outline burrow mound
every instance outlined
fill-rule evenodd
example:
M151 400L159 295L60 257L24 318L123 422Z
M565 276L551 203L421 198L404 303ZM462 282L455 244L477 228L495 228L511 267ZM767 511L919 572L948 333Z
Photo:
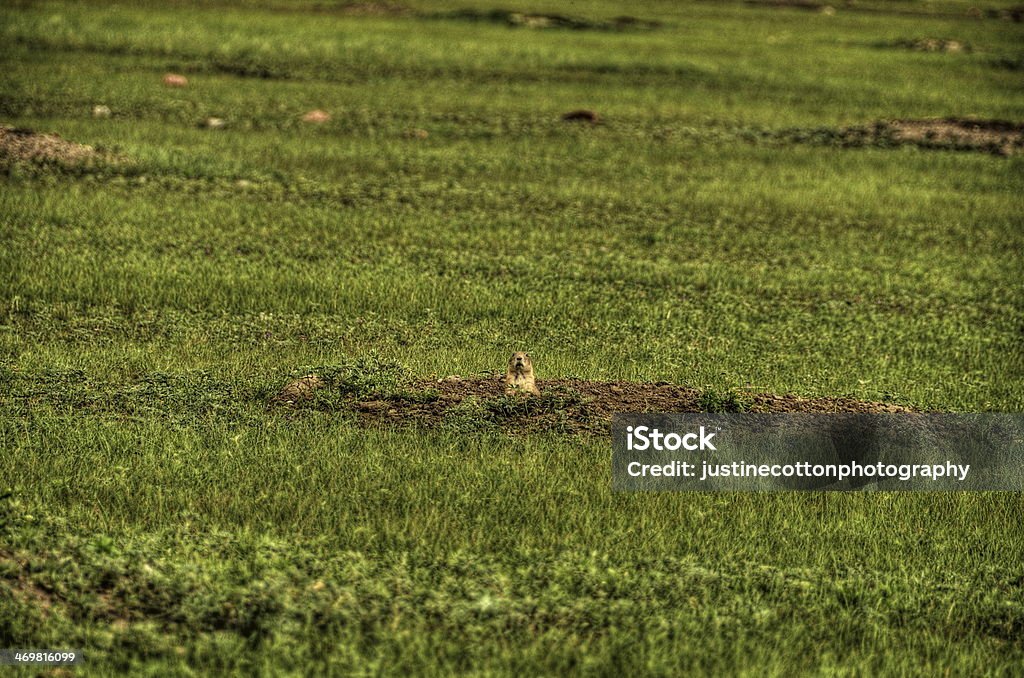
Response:
M665 382L649 383L573 379L537 380L542 394L538 397L506 393L501 375L478 378L447 377L441 380L419 381L402 391L385 396L340 392L329 383L309 375L286 385L272 401L273 405L304 409L342 410L352 413L364 424L413 424L471 430L494 428L523 432L548 431L608 435L611 417L617 413L653 412L666 413L731 412L790 413L889 413L912 412L910 408L888 403L866 402L843 397L806 398L790 395L738 392L714 393Z
M410 13L410 9L404 5L386 0L366 0L346 3L339 7L339 11L344 14L360 16L402 16Z
M62 164L80 164L100 157L100 152L91 146L68 141L56 134L38 133L30 129L9 127L0 125L0 161L12 162L54 162Z
M938 119L899 119L879 121L873 124L840 128L792 128L769 133L767 138L788 143L806 143L858 148L871 146L890 148L909 145L932 149L981 152L1009 156L1024 153L1024 123L996 120L951 117Z
M968 150L982 150L1007 155L1011 155L1024 152L1024 124L998 120L981 120L957 118L924 120L895 120L885 123L894 140L898 142L907 142L928 146L944 147Z
M952 53L969 53L973 51L973 46L969 43L962 40L943 38L918 38L920 39L899 40L879 44L879 46L923 52Z
M826 3L813 0L745 0L745 5L752 7L756 7L782 9L798 9L828 13L828 10L835 10L832 6Z
M660 22L629 16L618 16L604 21L569 15L529 13L499 9L482 11L473 9L461 9L453 11L439 13L432 16L441 19L496 23L516 28L541 29L557 29L615 31L653 30L661 26Z

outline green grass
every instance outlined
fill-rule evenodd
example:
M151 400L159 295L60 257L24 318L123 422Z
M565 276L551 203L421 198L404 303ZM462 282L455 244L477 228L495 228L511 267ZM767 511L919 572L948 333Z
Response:
M1019 85L1020 23L967 17L967 2L865 2L827 14L729 3L411 3L408 14L367 16L336 11L338 3L21 3L0 8L0 120L105 148L120 160L84 168L2 162L0 177L0 495L0 647L78 647L89 654L81 674L504 674L1012 675L1024 660L1024 506L1017 494L613 494L608 441L592 436L504 435L477 421L484 409L471 401L439 428L364 429L349 412L266 409L268 396L308 365L336 366L354 388L393 394L405 380L499 371L511 350L530 349L541 377L670 381L703 389L708 407L748 389L813 396L849 396L944 411L1024 411L1023 158L880 144L842 148L837 130L892 118L966 116L1024 121ZM557 12L600 23L622 13L662 22L653 30L528 30L452 15L465 8ZM930 36L968 42L969 54L920 53L891 45ZM603 114L601 127L566 125L559 115L585 106ZM168 70L186 73L190 87L167 90L159 81ZM311 127L298 119L313 107L331 111L331 122ZM226 119L224 131L197 127L209 115ZM96 103L112 108L110 120L90 117Z

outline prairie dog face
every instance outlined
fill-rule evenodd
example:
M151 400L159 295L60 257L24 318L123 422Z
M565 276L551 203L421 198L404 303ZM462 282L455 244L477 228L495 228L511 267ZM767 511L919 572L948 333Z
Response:
M529 355L525 352L516 352L510 357L508 368L509 372L515 374L530 374L533 370L532 361Z

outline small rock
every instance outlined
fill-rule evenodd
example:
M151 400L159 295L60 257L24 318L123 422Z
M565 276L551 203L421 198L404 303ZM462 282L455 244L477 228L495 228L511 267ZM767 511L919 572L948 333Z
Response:
M95 118L110 118L112 114L111 110L108 106L104 105L95 105L92 110L92 116Z
M236 187L244 189L247 189L253 186L252 182L246 179L240 179L235 182Z
M222 129L226 126L226 122L222 118L214 117L208 117L202 122L200 126L209 129Z
M327 122L331 119L331 115L327 112L319 109L315 109L306 113L302 117L302 121L309 123L323 123Z
M164 75L163 80L163 85L170 87L184 87L188 86L188 81L186 77L179 74L169 73Z
M834 16L836 13L836 9L829 5L824 5L819 10L821 14L828 16Z

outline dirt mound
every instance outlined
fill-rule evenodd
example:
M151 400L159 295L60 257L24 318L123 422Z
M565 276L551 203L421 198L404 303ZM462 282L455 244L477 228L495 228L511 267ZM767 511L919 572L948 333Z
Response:
M805 128L791 128L750 134L746 137L755 140L759 138L776 142L837 146L845 148L879 147L888 148L911 145L932 149L981 152L1007 156L1015 155L1024 151L1024 124L1006 121L963 118L946 118L942 119L902 119L878 121L872 124L838 128L829 127Z
M331 121L331 114L321 109L314 109L304 114L301 119L303 122L319 124Z
M584 109L580 109L567 112L561 116L561 120L569 122L583 122L593 124L600 124L602 120L601 116L595 111Z
M610 420L612 414L626 412L709 412L709 406L717 411L792 412L814 412L818 413L841 412L906 412L911 410L896 405L866 402L842 398L805 399L796 396L765 394L716 394L666 382L648 383L621 381L597 381L574 379L536 381L543 394L578 394L589 412ZM421 381L421 386L439 390L441 401L458 402L468 397L497 397L505 395L502 378L469 380L449 377L435 384Z
M537 397L505 393L502 376L480 378L447 377L438 381L419 381L408 390L385 397L340 394L328 387L303 392L303 398L273 400L273 404L290 406L299 409L337 409L355 413L361 422L368 425L397 424L439 425L466 431L496 429L525 433L546 431L607 435L613 414L635 412L752 412L775 413L795 412L824 413L851 412L865 413L910 412L908 408L892 404L864 402L846 398L824 398L808 399L790 395L743 393L712 393L669 383L612 382L569 379L537 381L542 395Z
M901 40L890 43L887 46L924 52L957 53L968 53L973 51L972 45L962 40L938 38L921 38L913 40Z
M661 27L660 22L629 16L619 16L606 20L589 19L584 17L553 14L528 13L497 9L484 11L472 9L461 9L453 11L429 15L441 19L496 23L518 28L617 31L651 30Z
M752 6L757 6L783 8L793 8L811 10L820 10L824 3L816 2L809 0L746 0L745 4Z
M982 150L1007 155L1011 155L1024 152L1024 123L1017 123L995 120L979 120L955 118L928 120L894 120L886 123L894 142L908 142L926 146L973 150Z
M987 10L986 14L988 17L998 19L1020 23L1020 22L1024 21L1024 6L1017 6L1003 9L991 9Z
M785 8L801 9L821 12L827 14L835 14L835 9L829 4L812 0L746 0L745 4L754 7Z
M29 129L8 127L0 125L0 160L13 161L56 162L67 164L75 164L98 157L98 153L93 147L64 140L59 135L37 133Z
M173 73L164 74L162 81L165 86L178 88L187 87L189 83L186 77L182 75Z
M359 16L401 16L410 13L410 9L398 3L385 1L367 1L365 2L355 2L347 3L338 9L343 14Z

